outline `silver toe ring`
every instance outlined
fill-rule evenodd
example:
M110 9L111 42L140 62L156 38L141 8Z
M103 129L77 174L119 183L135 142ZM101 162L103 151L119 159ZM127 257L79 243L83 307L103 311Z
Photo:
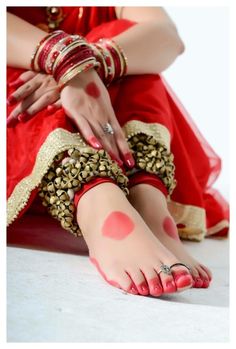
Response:
M171 267L168 266L164 264L163 263L160 267L160 271L159 269L158 273L159 275L162 271L164 274L170 275L171 273Z
M187 265L183 263L176 263L172 265L171 264L170 269L174 267L175 266L182 266L186 267L190 272L191 270L191 268Z

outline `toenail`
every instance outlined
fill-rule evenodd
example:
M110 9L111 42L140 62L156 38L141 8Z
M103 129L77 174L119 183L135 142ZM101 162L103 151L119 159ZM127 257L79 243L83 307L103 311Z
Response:
M209 282L206 278L205 280L204 278L202 287L204 288L208 288L209 286Z
M177 281L182 278L186 278L184 277L189 276L191 275L186 271L181 271L183 272L178 272L178 275L177 272L174 276L175 281Z
M134 286L132 286L130 290L131 293L137 295L138 293L138 292Z
M148 293L149 293L149 290L145 282L142 282L139 286L139 287L141 291L141 292Z
M166 284L166 288L171 291L171 290L174 291L176 290L176 286L174 282L175 281L168 281Z
M195 281L195 287L199 288L202 287L203 283L202 279L198 278L196 278Z

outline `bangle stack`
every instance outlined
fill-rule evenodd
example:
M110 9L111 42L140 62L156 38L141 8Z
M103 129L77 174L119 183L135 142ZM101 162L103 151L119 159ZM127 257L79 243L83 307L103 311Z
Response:
M31 58L31 69L35 71L42 71L48 74L51 74L57 82L60 90L65 86L67 82L74 78L77 74L99 66L100 64L93 55L93 51L90 44L81 36L77 35L69 35L61 31L56 31L51 33L42 39L37 46Z
M100 64L98 71L101 78L107 86L113 81L118 79L126 75L127 71L127 58L124 53L122 49L114 40L101 38L97 43L92 44L93 49L95 57Z
M86 71L94 67L106 86L110 85L112 81L119 79L127 73L127 58L121 48L114 40L101 38L97 43L88 43L85 38L79 35L70 35L61 30L57 30L45 36L38 44L31 58L31 69L38 72L41 71L52 75L58 84L60 90L72 79L78 74Z

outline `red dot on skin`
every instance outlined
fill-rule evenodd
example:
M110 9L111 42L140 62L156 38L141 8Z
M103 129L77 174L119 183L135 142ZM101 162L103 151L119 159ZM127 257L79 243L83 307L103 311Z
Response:
M118 211L113 211L115 212L110 213L107 218L106 218L102 227L102 234L107 237L114 239L119 240L126 238L133 230L134 229L134 225L133 221L129 218L129 216L122 212Z
M175 224L171 218L170 217L166 217L163 222L163 228L166 233L172 238L176 240L179 240L179 237L176 225Z
M100 97L100 91L96 84L94 82L90 82L86 87L85 90L87 94L95 98L96 98Z

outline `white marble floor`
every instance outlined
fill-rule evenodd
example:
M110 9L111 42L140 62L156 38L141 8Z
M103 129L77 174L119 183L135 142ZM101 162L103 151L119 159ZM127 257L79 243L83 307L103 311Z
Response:
M130 295L105 283L88 259L87 254L80 254L81 247L76 239L68 233L64 234L52 220L49 234L42 222L38 229L31 230L29 217L9 230L8 235L7 264L7 296L8 300L7 311L7 342L14 342L227 342L229 338L229 320L228 297L229 293L228 272L228 240L207 239L200 243L186 242L187 246L195 256L212 269L214 275L214 279L209 289L193 289L174 295L169 295L161 298L137 296Z

